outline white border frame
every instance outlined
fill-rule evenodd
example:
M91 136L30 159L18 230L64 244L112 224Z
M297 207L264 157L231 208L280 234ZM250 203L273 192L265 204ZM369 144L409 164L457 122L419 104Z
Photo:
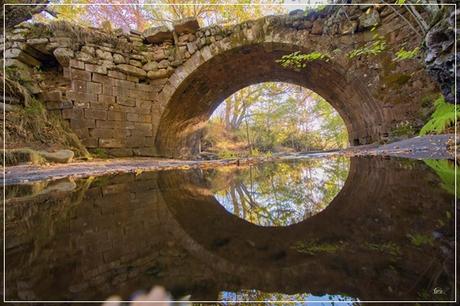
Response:
M137 303L222 303L227 304L236 303L266 303L270 304L281 303L291 304L296 303L359 303L357 304L366 303L457 303L457 162L454 163L455 183L455 192L454 203L455 215L454 219L455 223L455 262L454 267L455 273L454 282L455 286L454 291L455 300L451 301L349 301L335 301L331 300L325 301L246 301L135 301ZM134 301L90 301L88 300L64 301L28 301L6 300L6 207L5 203L6 199L5 181L6 179L6 157L3 153L3 268L3 302L6 303L104 303L130 303ZM262 6L266 5L279 6L311 6L313 7L326 5L335 6L351 6L374 5L397 6L407 5L420 6L434 5L439 6L453 6L457 11L457 3L428 4L412 4L368 3L334 4L325 3L298 3L276 4L269 3L249 4L242 4L240 3L232 4L186 3L174 4L181 6L188 5L199 6L197 5L226 6ZM115 4L103 3L76 3L68 4L48 3L47 6L92 6L96 5L101 6L122 6L126 5L147 6L168 6L172 4L154 3L139 4L129 3L119 3ZM6 26L6 20L5 11L7 6L38 6L44 4L33 4L23 3L11 4L3 3L3 73L5 77ZM455 19L454 34L455 34L454 53L454 88L455 106L457 106L457 34L457 19ZM6 111L3 107L3 150L6 150L6 143L5 134ZM454 146L455 150L454 156L457 161L457 147L456 143L457 137L457 124L455 124L454 132L455 138ZM6 83L3 77L3 104L6 99Z

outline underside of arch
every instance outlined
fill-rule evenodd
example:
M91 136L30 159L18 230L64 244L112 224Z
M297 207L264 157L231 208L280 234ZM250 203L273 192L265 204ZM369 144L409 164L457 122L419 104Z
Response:
M262 43L235 48L217 55L208 60L188 75L166 103L165 109L161 118L156 139L156 147L161 156L180 158L189 158L199 153L200 131L214 110L229 96L240 89L253 84L264 82L284 82L299 85L314 91L323 97L336 109L343 119L347 127L351 145L368 143L378 140L383 129L383 111L380 106L371 96L364 85L357 80L349 78L345 70L337 64L330 61L310 61L305 69L285 68L275 61L294 50L295 46L286 44Z

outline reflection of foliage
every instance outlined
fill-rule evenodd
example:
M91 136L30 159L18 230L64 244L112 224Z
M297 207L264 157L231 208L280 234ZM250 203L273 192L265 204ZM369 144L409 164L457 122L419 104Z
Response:
M296 251L300 253L304 253L310 255L314 255L318 253L331 253L329 254L335 253L343 247L344 245L335 244L331 243L325 243L319 242L316 240L313 240L309 241L305 241L307 242L299 241L291 247L296 250Z
M317 51L309 53L300 53L300 51L299 51L283 56L278 60L276 62L280 63L283 67L288 68L305 68L307 64L307 62L309 62L317 60L329 61L329 56L320 52Z
M307 301L309 302L314 301L319 301L328 302L332 304L336 301L341 302L340 305L355 305L354 301L356 301L356 298L349 297L343 294L339 295L330 295L316 296L311 294L305 293L292 294L274 293L276 292L270 293L264 292L257 290L253 289L251 290L241 290L237 292L221 292L219 299L224 302L231 301L290 301L294 302ZM256 305L251 303L246 303L237 303L240 305ZM342 303L347 302L349 303Z
M449 127L454 125L457 119L460 118L460 113L454 104L447 103L442 95L434 102L435 110L431 116L431 119L424 125L420 131L420 135L433 134L439 134L445 131Z
M419 54L419 48L417 47L412 50L407 51L403 48L402 48L397 52L396 53L396 58L393 60L395 61L399 61L404 60L411 59L415 57Z
M428 245L433 246L433 237L431 236L418 233L414 233L416 234L408 234L407 236L412 244L418 247L424 245Z
M397 256L401 254L399 246L392 242L387 242L382 244L372 243L367 243L367 245L366 245L368 249L380 252L389 254L395 256Z
M225 189L219 189L219 181L213 180L216 197L227 210L240 217L250 222L265 226L284 226L302 221L307 218L316 214L325 209L341 189L348 174L349 163L347 159L340 158L327 160L321 159L312 159L279 163L267 163L230 173L220 173L217 177L227 177L232 181L225 184Z
M455 195L455 167L453 163L448 160L423 160L427 165L434 170L441 180L441 187L450 193ZM460 172L457 175L457 188L458 190L458 185L460 181Z
M347 56L351 59L356 58L354 57L362 56L377 55L386 49L386 42L383 36L376 34L374 34L373 38L374 40L368 43L362 47L353 50L348 53Z

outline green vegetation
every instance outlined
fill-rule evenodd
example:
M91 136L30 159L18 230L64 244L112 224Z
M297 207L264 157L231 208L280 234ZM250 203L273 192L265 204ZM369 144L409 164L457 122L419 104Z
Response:
M442 95L434 101L435 110L431 116L430 120L424 125L420 131L420 135L435 134L440 134L444 132L448 128L453 126L460 117L459 111L454 104L447 103Z
M59 116L49 113L42 102L30 96L27 105L14 111L10 111L6 117L5 136L8 140L8 146L11 148L19 148L30 147L36 149L48 148L57 149L61 149L65 148L74 151L77 157L90 158L89 154L78 138L70 129L70 128Z
M433 237L431 236L418 233L414 233L416 234L408 234L407 236L412 244L417 247L419 247L425 245L433 246L434 240L433 242Z
M455 165L448 160L423 160L427 165L434 170L441 180L441 187L450 193L455 195ZM459 190L460 178L460 170L457 174L457 190Z
M394 256L398 256L401 254L400 247L394 243L392 242L387 242L382 244L370 243L366 243L366 247L371 250L389 254Z
M91 150L91 153L93 157L100 158L104 159L109 157L105 149L101 148L93 148L95 149Z
M412 59L416 57L419 53L419 48L417 47L412 50L408 51L407 51L403 48L400 49L396 54L396 58L392 60L396 61L400 61L403 60Z
M282 56L280 60L275 61L279 63L284 67L289 68L304 68L307 66L307 62L309 62L317 60L329 61L330 57L327 55L317 51L306 54L302 53L299 51L283 56Z
M342 244L326 243L319 242L316 240L313 240L309 241L298 241L292 248L296 250L297 252L306 254L311 255L315 255L318 253L327 253L331 254L335 253L344 247L344 245Z
M359 56L364 56L377 55L384 51L386 48L386 42L383 36L379 35L377 33L373 35L373 41L368 43L362 47L360 48L355 49L349 52L347 55L350 59L352 59Z

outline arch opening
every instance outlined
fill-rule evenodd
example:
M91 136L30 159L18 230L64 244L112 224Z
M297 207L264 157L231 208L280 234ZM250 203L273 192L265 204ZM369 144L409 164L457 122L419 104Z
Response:
M323 98L314 92L300 86L281 82L265 82L243 88L225 99L212 114L202 132L200 158L219 158L257 156L269 156L274 153L284 153L320 151L345 148L348 144L348 133L345 123L336 110Z
M351 145L363 144L378 140L383 116L383 112L381 108L372 98L364 85L357 80L348 78L346 70L335 62L316 61L310 62L303 70L284 68L277 62L282 56L299 48L295 45L275 43L261 43L234 48L220 53L211 57L187 75L171 96L165 103L156 138L156 146L160 156L182 158L190 158L197 155L200 151L201 130L215 109L231 94L247 86L264 82L283 82L298 85L316 92L330 103L343 119L349 133L349 141Z

